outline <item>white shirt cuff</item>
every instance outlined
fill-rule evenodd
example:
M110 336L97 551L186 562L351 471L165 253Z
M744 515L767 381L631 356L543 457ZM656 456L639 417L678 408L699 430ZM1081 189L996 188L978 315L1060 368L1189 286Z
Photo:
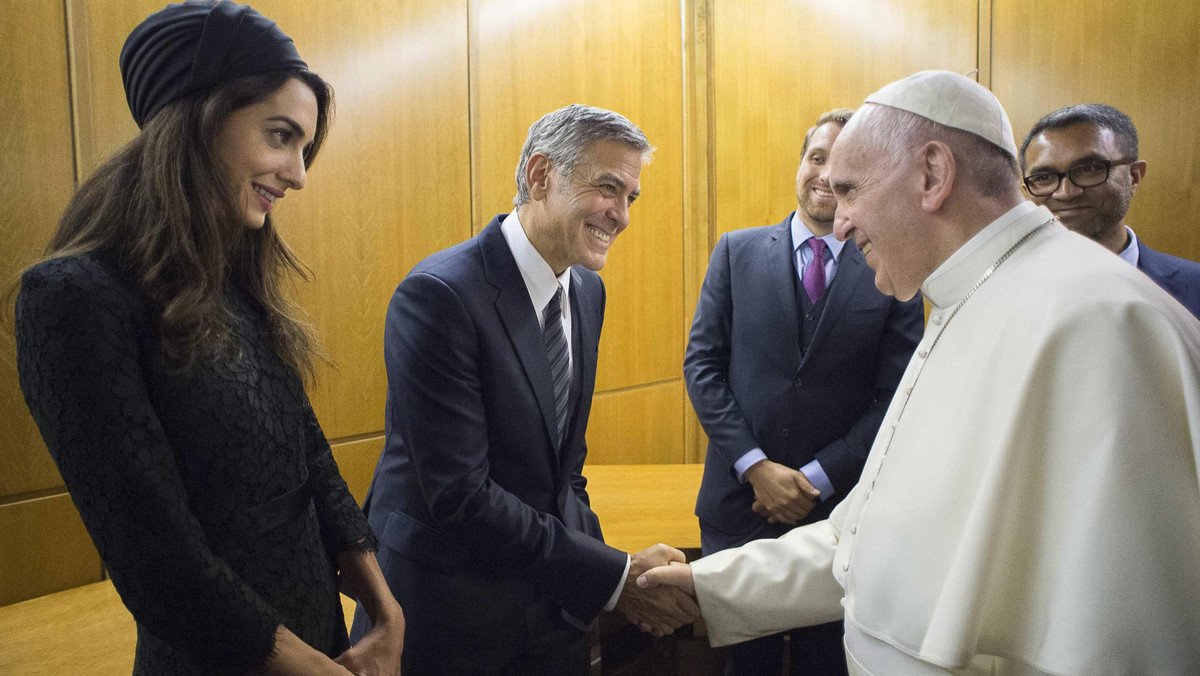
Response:
M614 591L607 602L604 607L604 611L612 611L615 607L622 591L626 580L628 576L631 564L631 557L627 555L627 561L623 572Z

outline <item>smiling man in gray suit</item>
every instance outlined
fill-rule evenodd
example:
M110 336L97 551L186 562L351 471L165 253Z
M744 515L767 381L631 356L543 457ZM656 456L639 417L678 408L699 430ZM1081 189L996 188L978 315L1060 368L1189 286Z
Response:
M733 231L722 237L714 249L691 330L684 367L690 399L709 439L704 476L696 507L705 555L761 538L776 537L798 525L825 518L858 480L870 447L900 377L922 333L921 296L902 303L877 291L861 253L853 246L845 247L832 234L836 203L828 185L826 162L831 146L853 111L839 108L822 115L806 135L796 182L798 209L777 225ZM791 646L791 667L796 674L845 674L841 622L794 631ZM726 674L780 674L783 636L775 635L733 646Z

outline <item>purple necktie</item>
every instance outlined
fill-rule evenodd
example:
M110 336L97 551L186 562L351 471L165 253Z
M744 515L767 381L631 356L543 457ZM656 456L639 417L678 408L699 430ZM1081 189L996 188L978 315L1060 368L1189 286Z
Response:
M812 260L804 270L802 282L811 301L815 303L819 300L826 287L823 255L827 245L823 240L814 237L807 240L809 246L814 255Z

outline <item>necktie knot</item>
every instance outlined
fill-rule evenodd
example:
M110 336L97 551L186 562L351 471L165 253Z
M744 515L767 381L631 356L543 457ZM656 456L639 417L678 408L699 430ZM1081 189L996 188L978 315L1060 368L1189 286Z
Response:
M815 260L823 264L823 255L827 245L822 239L814 237L808 240L809 245L814 255L814 260Z

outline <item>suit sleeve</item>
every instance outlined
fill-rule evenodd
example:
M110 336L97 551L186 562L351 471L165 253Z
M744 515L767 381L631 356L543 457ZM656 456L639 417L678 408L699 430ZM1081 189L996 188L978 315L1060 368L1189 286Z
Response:
M210 549L199 522L188 506L188 498L165 434L149 398L139 359L139 310L102 271L68 267L81 265L67 260L50 262L25 274L16 309L17 360L20 382L27 404L121 599L141 627L199 664L237 674L262 663L273 648L278 618L275 610Z
M735 461L747 452L759 446L747 420L735 399L728 378L731 355L731 337L733 314L728 243L728 236L722 236L714 249L701 291L684 358L684 372L688 393L694 409L711 442L710 454L715 451L721 462L733 471Z
M385 331L385 358L388 374L391 424L409 451L423 498L440 530L476 557L486 560L491 568L506 575L524 577L557 601L572 616L586 622L598 613L619 582L627 555L580 531L567 528L558 518L538 511L490 479L487 415L482 392L480 355L482 336L478 334L471 316L454 290L434 275L413 272L399 285L389 308Z
M831 482L837 495L846 495L858 481L879 427L914 350L923 335L923 297L918 293L914 298L903 302L893 299L875 356L875 393L873 403L868 406L846 434L816 453L815 457Z

